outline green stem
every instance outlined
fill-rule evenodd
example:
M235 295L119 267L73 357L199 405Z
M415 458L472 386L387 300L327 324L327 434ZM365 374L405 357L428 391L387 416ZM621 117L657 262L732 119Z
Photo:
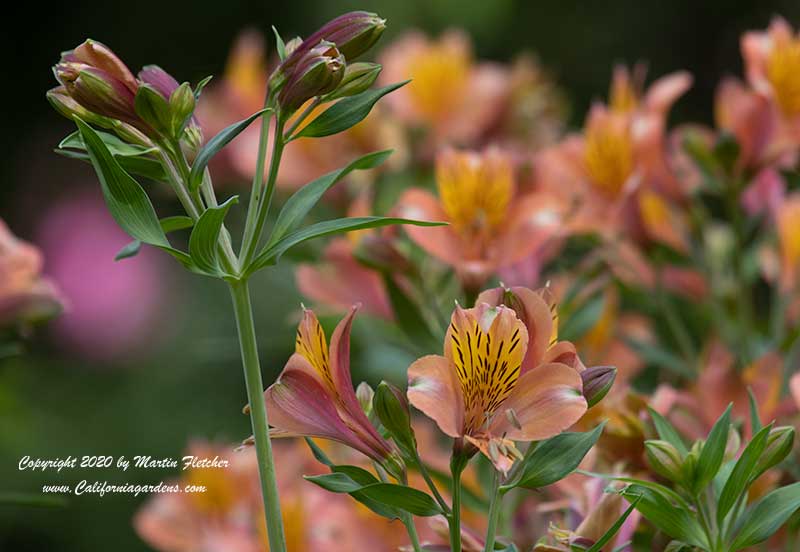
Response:
M294 133L297 129L313 110L321 103L321 99L317 96L308 106L297 118L293 123L290 128L286 131L283 138L286 143L291 140Z
M285 143L283 139L283 128L285 123L278 114L275 127L273 141L273 148L270 160L270 167L265 189L259 186L258 190L254 190L250 200L250 208L254 203L257 205L253 221L248 214L244 238L240 255L240 266L246 271L256 252L270 206L276 182L280 162ZM261 155L261 150L259 150L259 158ZM260 171L257 165L257 172ZM263 161L262 166L261 171L263 171Z
M165 168L169 182L175 193L188 215L195 221L199 219L200 213L196 205L184 185L182 179L169 155L164 150L164 148L158 148L158 155L162 165Z
M264 170L269 139L269 127L272 116L272 111L262 115L256 164L254 173L243 238L242 248L240 252L240 261L253 239L254 227L263 188ZM267 95L265 99L265 107L269 100Z
M403 516L402 520L407 530L411 543L414 552L421 552L421 547L418 534L412 516L406 513Z
M425 466L417 451L415 459L419 468L420 473L431 491L440 507L447 513L450 513L450 508L440 493L431 477L426 465Z
M235 313L240 344L253 433L259 468L268 534L269 548L270 552L286 552L286 548L274 462L269 434L269 427L263 393L263 387L249 291L247 280L229 283Z
M451 552L462 552L461 528L460 524L461 510L461 498L462 494L461 481L461 475L466 464L465 461L460 453L456 453L451 460L452 488L452 510L448 520L449 525L450 543Z
M501 510L502 494L499 490L499 473L495 470L493 478L493 494L491 499L488 517L488 523L485 542L484 552L490 552L494 550L494 545L499 515Z

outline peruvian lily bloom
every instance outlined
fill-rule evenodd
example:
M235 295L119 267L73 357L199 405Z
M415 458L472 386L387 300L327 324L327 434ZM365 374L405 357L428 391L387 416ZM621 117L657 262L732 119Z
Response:
M393 446L379 434L362 409L352 384L349 360L349 339L352 322L358 308L356 305L337 326L332 336L329 349L325 333L312 310L305 309L297 331L296 348L276 382L265 391L265 399L270 422L272 426L271 434L277 437L307 436L325 438L340 442L363 453L373 460L385 464L394 462L396 454Z
M800 38L783 18L775 17L766 32L749 32L744 34L741 41L741 47L747 78L755 90L775 102L785 119L794 123L800 122L800 51Z
M502 306L495 307L482 303L468 310L457 305L444 340L444 356L428 355L410 365L408 397L411 404L433 419L444 433L456 439L464 439L488 456L498 470L506 472L511 468L518 453L513 442L540 440L556 435L576 422L588 408L582 393L582 379L575 369L560 362L547 362L536 366L526 363L529 347L537 354L549 340L549 334L529 336L525 325L510 308Z
M776 222L780 254L780 286L785 290L795 289L798 283L798 273L800 269L800 194L793 193L783 201L777 210Z
M520 197L516 196L516 185L511 160L502 151L490 149L483 153L444 150L436 159L436 176L439 198L423 189L409 189L400 199L398 209L402 215L424 220L446 220L450 225L420 230L414 226L405 229L410 238L432 256L454 267L466 288L478 288L498 269L519 262L553 238L557 232L562 215L567 209L561 204L539 194L530 194Z
M412 82L385 98L395 115L409 125L428 129L434 144L474 145L502 114L509 91L508 70L496 64L475 62L469 38L461 31L448 31L434 41L419 32L411 32L398 39L384 50L379 60L384 69L378 80L384 85L410 78Z

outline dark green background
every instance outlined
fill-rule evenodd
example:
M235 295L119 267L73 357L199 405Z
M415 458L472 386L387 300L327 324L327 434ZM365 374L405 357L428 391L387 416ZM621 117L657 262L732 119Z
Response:
M309 33L331 16L357 7L378 12L390 21L384 44L401 31L415 26L433 32L460 26L472 33L478 56L503 61L522 50L535 50L571 100L571 124L579 125L591 99L605 96L613 63L647 60L651 76L686 68L695 76L695 86L674 110L674 121L711 121L713 90L722 75L741 73L738 39L743 30L766 27L772 14L781 13L796 25L800 20L800 4L795 1L673 1L557 2L425 0L341 2L297 0L283 3L232 0L181 2L146 0L135 2L65 2L48 6L31 2L5 9L3 42L3 130L0 134L0 215L21 236L30 238L44 207L94 180L90 170L48 153L71 126L48 108L43 93L55 83L49 69L60 53L90 36L111 46L132 68L156 62L181 79L195 81L209 74L219 74L236 33L248 25L265 31L274 24L287 36ZM72 482L84 474L53 476L17 472L16 465L22 455L51 457L71 454L178 455L189 438L200 437L234 441L248 435L248 419L238 414L245 397L228 298L223 284L185 275L174 266L167 273L182 309L164 315L170 340L107 365L76 358L54 346L45 330L29 346L27 355L0 362L0 491L34 491L44 483ZM73 497L65 509L20 508L0 505L0 551L35 551L146 550L131 528L130 519L140 500L124 497ZM265 375L270 380L291 351L293 327L289 315L299 301L288 265L253 282ZM397 378L409 357L394 347L365 346L372 330L364 323L356 325L354 363L363 376L374 380L379 372ZM152 482L165 474L139 471L124 478ZM120 476L112 471L106 475L111 482Z

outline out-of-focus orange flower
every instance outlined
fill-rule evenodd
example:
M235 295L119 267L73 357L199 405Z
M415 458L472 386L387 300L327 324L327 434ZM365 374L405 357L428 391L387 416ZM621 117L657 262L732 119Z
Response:
M385 66L379 80L384 84L413 79L407 86L388 96L386 100L396 115L407 124L430 131L434 144L474 145L499 118L509 91L509 75L506 69L496 64L474 62L470 40L463 32L450 30L434 41L419 32L411 32L399 38L384 50L379 60Z
M37 248L15 237L1 219L0 222L0 330L13 325L33 322L53 316L62 309L62 301L58 291L53 283L41 275L43 262L42 256Z
M795 289L798 283L798 270L800 270L800 193L793 193L785 199L777 209L776 221L780 255L780 284L786 290Z
M211 137L228 125L247 117L263 107L269 64L264 51L264 40L260 33L249 29L239 36L230 54L223 77L218 82L212 81L198 103L197 113L206 135ZM341 166L348 160L366 153L388 147L401 148L402 143L397 136L398 130L383 114L379 105L366 119L346 132L325 138L303 138L292 141L284 150L278 180L280 186L293 189ZM212 166L218 181L251 179L256 162L260 129L258 123L254 123L215 157ZM308 120L322 112L328 106L322 106L314 111ZM401 163L403 155L395 156L391 163ZM355 172L350 178L359 178ZM303 112L302 107L295 116Z
M539 306L536 310L536 334L530 337L525 325L511 308L503 306L493 307L483 302L471 310L456 306L444 343L444 356L428 355L414 362L409 368L409 400L415 407L434 420L444 433L455 438L464 438L484 453L500 471L507 472L516 460L514 441L539 440L558 434L579 419L587 409L586 402L581 393L582 385L579 373L575 368L557 361L547 361L546 347L552 334L552 323L547 305L539 296ZM529 344L532 348L531 356L527 357Z
M557 146L547 149L538 156L535 165L537 186L565 197L567 202L577 205L578 213L571 219L570 227L573 232L597 232L608 238L622 233L640 240L645 239L661 242L679 250L686 250L685 221L678 204L685 197L685 190L676 176L668 155L669 145L665 137L666 119L669 108L690 86L692 78L685 72L674 73L657 80L644 94L641 90L641 79L633 76L624 68L618 67L613 76L609 105L595 104L588 114L583 134L570 136Z
M253 449L234 451L230 447L194 442L187 453L201 459L211 459L216 456L229 462L228 468L188 468L179 479L169 484L205 486L206 492L161 493L150 498L134 518L134 525L139 536L157 550L168 552L261 552L268 549L261 499L256 455ZM334 494L302 481L302 476L322 471L324 467L314 460L303 442L282 442L274 445L288 551L324 550L334 552L358 550L392 551L408 540L402 526L379 517L347 496Z
M411 239L433 256L454 267L466 287L477 289L495 271L520 261L555 237L559 230L559 224L567 210L563 205L542 194L517 195L513 166L509 157L499 150L490 149L482 153L445 150L436 159L436 176L439 198L425 190L412 188L401 196L398 209L404 216L417 219L447 221L449 226L426 228L422 231L415 227L404 228Z
M774 101L787 119L796 119L800 112L800 36L796 35L789 24L782 17L775 17L766 31L752 31L744 34L741 41L742 55L744 59L746 75L754 89Z

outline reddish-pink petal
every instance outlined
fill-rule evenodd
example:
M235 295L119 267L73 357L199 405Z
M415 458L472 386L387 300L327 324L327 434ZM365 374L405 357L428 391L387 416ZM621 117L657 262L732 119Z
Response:
M459 239L450 226L429 227L405 226L405 231L413 241L431 255L450 265L456 266L464 260L461 243ZM437 199L434 195L427 191L419 189L409 189L401 197L399 203L398 216L419 220L430 221L448 221L447 217Z
M585 370L585 366L579 357L574 344L567 341L559 341L547 350L542 361L544 363L560 363L569 366L580 373Z
M495 415L490 431L494 435L506 435L510 440L527 441L546 439L562 432L578 421L587 409L587 404L582 394L582 384L579 372L568 366L557 362L539 366L521 376L513 392ZM512 409L521 429L512 424L504 412Z
M441 430L446 434L452 437L458 437L463 434L464 418L464 407L462 390L453 366L446 358L436 355L428 355L417 360L409 367L408 374L409 380L407 396L411 404L435 421Z

